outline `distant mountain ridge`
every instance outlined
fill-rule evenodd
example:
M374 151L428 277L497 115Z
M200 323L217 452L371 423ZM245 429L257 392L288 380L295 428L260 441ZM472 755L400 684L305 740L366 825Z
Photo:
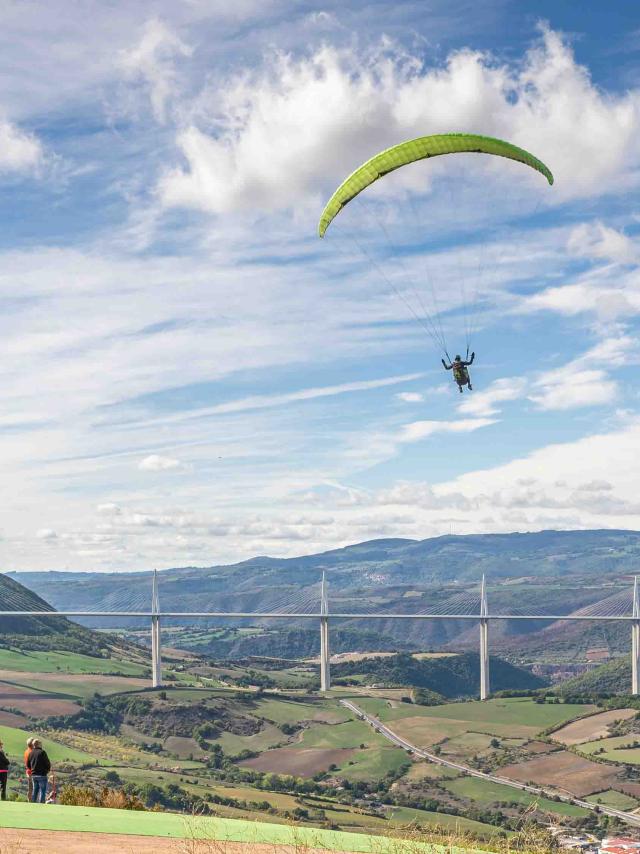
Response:
M330 607L345 611L367 607L371 610L417 612L439 607L463 590L476 595L482 573L488 578L490 611L497 612L514 607L541 614L541 622L505 622L495 629L504 635L520 635L541 630L545 613L567 613L603 598L630 584L630 578L640 564L640 532L620 530L550 531L528 533L444 536L422 540L376 539L321 553L291 558L257 557L231 565L166 569L158 573L161 609L187 611L267 611L285 599L318 596L317 584L324 570L328 575ZM115 573L72 572L9 573L11 577L46 597L55 608L74 610L124 610L127 601L147 611L151 597L151 572ZM459 621L398 621L382 617L366 624L367 629L425 648L455 645L472 627ZM92 625L114 625L106 621L92 620ZM350 628L365 628L362 624L351 623Z

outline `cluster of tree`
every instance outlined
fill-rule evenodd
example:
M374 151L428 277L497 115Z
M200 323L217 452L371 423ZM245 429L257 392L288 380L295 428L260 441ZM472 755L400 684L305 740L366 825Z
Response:
M261 688L271 688L276 687L277 683L273 678L262 672L252 669L248 669L245 673L234 678L235 684L241 687L246 687L257 686Z
M196 651L210 655L217 659L228 659L239 660L256 656L278 659L304 659L316 656L320 653L320 643L317 631L307 628L293 628L273 629L258 635L236 634L232 636L208 639L204 647L199 641ZM381 651L399 651L416 649L415 645L366 629L337 628L332 631L331 644L333 653L348 652L363 652L373 649Z
M97 694L85 701L80 711L71 715L54 716L47 719L46 724L49 728L58 729L71 729L110 734L118 734L121 725L128 715L142 715L148 713L152 705L150 699L134 695L103 696Z
M448 698L477 695L479 688L479 657L477 653L468 652L457 655L438 658L418 659L408 652L392 656L369 658L359 661L346 662L333 666L334 684L348 682L350 677L364 675L375 682L390 686L410 686L427 689ZM543 687L545 682L528 671L513 665L497 657L491 657L492 684L498 689L529 689Z
M554 692L566 698L571 697L609 697L616 694L622 689L628 689L631 685L631 663L627 655L626 656L598 666L578 676L572 678L554 687Z
M419 687L414 689L413 694L413 703L424 706L432 706L441 705L447 701L443 695L424 687Z

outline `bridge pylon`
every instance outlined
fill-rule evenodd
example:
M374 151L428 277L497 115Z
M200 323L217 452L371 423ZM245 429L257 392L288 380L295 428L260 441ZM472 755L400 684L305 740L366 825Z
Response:
M640 694L640 592L638 586L638 577L634 576L633 599L633 609L632 613L633 617L632 628L632 681L631 692L634 696Z
M329 630L328 605L328 592L325 572L323 571L321 587L320 615L320 672L321 692L326 692L331 688L330 667L330 653Z
M151 647L152 669L152 687L156 688L161 687L162 683L161 646L158 586L157 572L154 568L152 587L151 618Z
M489 631L488 608L485 579L483 573L481 585L480 608L480 700L487 700L490 694L489 652Z

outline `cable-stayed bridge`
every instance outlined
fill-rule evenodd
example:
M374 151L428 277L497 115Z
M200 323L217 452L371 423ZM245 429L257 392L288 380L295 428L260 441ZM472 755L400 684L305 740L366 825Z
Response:
M580 622L628 622L631 629L632 695L640 694L640 589L636 577L628 588L567 614L554 614L542 609L529 607L525 610L512 607L496 613L490 612L484 575L478 590L456 592L431 607L407 599L404 611L390 610L383 604L373 604L364 597L354 610L353 599L329 598L328 584L324 574L318 583L271 599L267 610L161 610L158 575L154 570L150 592L141 586L133 595L115 589L102 600L100 610L60 610L44 603L41 610L34 609L32 597L19 589L3 591L0 619L11 617L59 617L127 619L133 618L150 620L151 630L152 685L158 688L162 683L161 658L161 620L237 619L270 620L311 620L320 623L320 661L321 691L330 689L330 622L338 620L451 620L470 621L479 623L480 670L480 698L487 699L490 693L489 650L489 622L528 620L551 622L569 621Z

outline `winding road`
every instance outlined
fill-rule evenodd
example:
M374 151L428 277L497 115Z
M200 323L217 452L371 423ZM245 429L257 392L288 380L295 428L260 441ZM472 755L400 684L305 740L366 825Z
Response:
M456 770L467 775L530 793L540 797L542 796L578 806L588 810L615 817L635 827L640 827L640 816L602 805L597 805L569 795L563 795L555 790L526 784L493 774L482 772L460 763L445 759L412 744L397 734L377 718L367 713L350 700L340 699L340 704L367 722L380 734L393 744L417 756L435 764Z

